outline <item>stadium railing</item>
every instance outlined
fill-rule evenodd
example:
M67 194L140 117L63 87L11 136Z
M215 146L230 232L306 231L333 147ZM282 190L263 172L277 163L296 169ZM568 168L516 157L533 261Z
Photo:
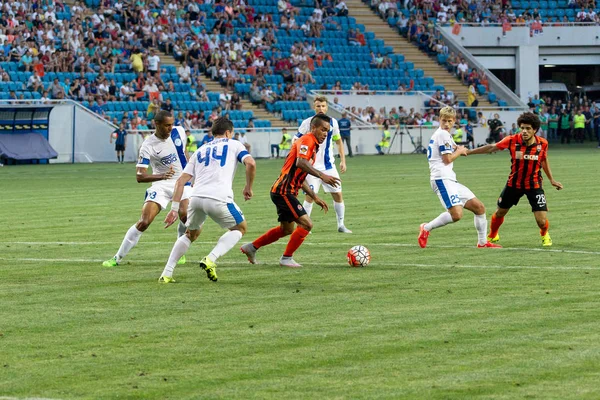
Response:
M494 93L505 102L507 107L516 108L526 107L526 104L509 88L499 79L486 68L465 48L454 38L452 34L445 31L441 26L436 24L434 28L436 33L442 37L449 50L462 55L467 60L468 64L471 68L475 67L480 71L484 71L488 80L489 91Z

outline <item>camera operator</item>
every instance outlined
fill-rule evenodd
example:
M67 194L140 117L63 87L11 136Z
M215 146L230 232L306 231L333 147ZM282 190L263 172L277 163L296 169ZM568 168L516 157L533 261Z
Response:
M500 121L500 117L498 113L494 114L494 119L488 120L489 132L489 136L487 142L492 143L499 142L502 138L502 134L504 131L504 127L502 121Z

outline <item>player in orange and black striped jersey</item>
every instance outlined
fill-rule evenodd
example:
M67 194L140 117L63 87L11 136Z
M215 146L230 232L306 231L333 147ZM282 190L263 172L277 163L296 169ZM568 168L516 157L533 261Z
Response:
M498 200L498 207L492 218L491 229L488 239L493 242L497 242L500 238L498 232L506 214L512 206L517 205L522 196L527 196L540 231L543 246L548 247L552 245L552 241L548 232L549 224L547 217L547 206L545 194L542 185L542 178L541 169L543 169L551 184L559 190L563 188L562 184L553 179L548 160L548 141L536 135L540 125L540 121L537 115L527 111L518 118L517 123L521 130L519 134L508 136L499 142L468 151L467 155L491 153L500 150L509 149L511 156L511 172L505 187Z
M280 266L295 267L302 267L292 257L294 252L298 249L312 228L312 221L297 198L299 189L303 189L306 194L314 199L314 202L327 212L327 203L320 199L305 181L305 177L309 174L317 177L334 188L340 184L339 178L325 174L312 167L320 144L325 140L330 128L330 117L320 113L311 119L310 132L294 142L285 162L280 175L271 188L271 198L277 209L279 226L272 228L253 242L242 246L241 250L252 264L256 264L256 251L260 248L276 241L283 237L292 234L280 261Z

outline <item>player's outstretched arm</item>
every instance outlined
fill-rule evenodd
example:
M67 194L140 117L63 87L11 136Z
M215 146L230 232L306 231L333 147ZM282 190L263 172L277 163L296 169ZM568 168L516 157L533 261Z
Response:
M246 201L252 198L253 194L252 188L256 173L256 165L255 161L252 156L246 156L243 161L246 169L246 184L243 190L243 196Z
M305 180L302 185L303 190L309 197L313 198L314 202L322 208L326 214L328 210L328 206L326 202L325 202L316 195L310 186Z
M315 169L311 163L307 160L302 158L296 158L296 166L309 174L319 178L324 182L334 187L337 187L341 181L339 178L328 175L321 172Z
M544 171L546 175L550 181L552 185L552 186L556 187L557 191L563 189L563 185L559 182L554 180L553 177L548 161L547 157L546 159L543 160L541 164Z
M447 154L442 154L442 158L443 162L447 165L453 162L458 158L461 156L466 156L468 151L464 146L460 145L455 147L455 151L453 153Z
M467 154L465 155L485 154L492 153L500 150L498 148L495 144L488 144L471 150L467 150Z
M167 228L173 224L178 218L179 207L181 199L182 198L185 184L193 177L186 173L182 173L180 177L176 180L175 188L173 194L170 213L169 211L164 221L165 225L165 228Z
M148 174L147 168L137 167L136 172L136 179L138 183L142 183L159 181L161 180L170 179L175 173L172 166L166 173L162 174Z

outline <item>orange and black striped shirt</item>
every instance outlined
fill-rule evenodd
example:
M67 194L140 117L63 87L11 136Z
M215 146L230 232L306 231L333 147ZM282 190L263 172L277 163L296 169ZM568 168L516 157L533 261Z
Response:
M528 190L541 188L542 182L541 165L547 156L548 144L547 140L538 136L534 136L535 142L529 146L525 145L521 134L517 134L506 137L495 145L499 150L509 149L511 156L511 172L508 178L507 186L518 189Z
M286 159L280 175L272 186L271 191L273 193L284 195L289 194L296 196L304 181L308 173L296 166L296 158L308 159L313 164L319 147L316 137L312 134L306 134L294 142Z

